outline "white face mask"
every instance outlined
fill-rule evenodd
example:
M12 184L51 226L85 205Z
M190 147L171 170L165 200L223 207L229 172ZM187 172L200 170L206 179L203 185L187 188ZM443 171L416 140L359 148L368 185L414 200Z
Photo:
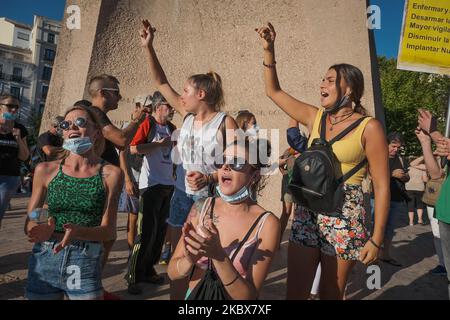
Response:
M89 137L78 137L80 138L67 139L64 141L63 148L73 153L80 155L85 153L90 150L93 146L93 144L90 139Z
M250 128L245 132L246 134L247 135L253 137L257 136L260 129L258 125L254 125L254 126Z

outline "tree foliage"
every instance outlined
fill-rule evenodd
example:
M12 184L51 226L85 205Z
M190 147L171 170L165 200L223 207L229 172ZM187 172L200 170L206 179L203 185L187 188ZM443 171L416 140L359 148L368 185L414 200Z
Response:
M442 75L400 70L396 69L397 61L394 59L388 59L385 57L378 57L381 81L382 97L386 118L387 132L397 131L403 134L405 138L405 155L421 155L421 149L414 132L417 125L418 108L422 108L430 110L438 119L438 127L441 132L444 132L447 113L448 98L450 93L450 78Z

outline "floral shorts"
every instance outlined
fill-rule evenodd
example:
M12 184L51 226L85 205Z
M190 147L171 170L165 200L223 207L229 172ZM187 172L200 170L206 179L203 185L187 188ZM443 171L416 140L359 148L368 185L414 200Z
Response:
M344 185L345 195L345 199L342 213L338 216L332 217L322 214L313 212L302 207L298 206L295 212L290 240L293 243L312 248L320 248L321 252L327 255L336 257L345 260L358 260L360 252L369 237L365 225L365 215L363 195L362 189L360 185L348 185Z

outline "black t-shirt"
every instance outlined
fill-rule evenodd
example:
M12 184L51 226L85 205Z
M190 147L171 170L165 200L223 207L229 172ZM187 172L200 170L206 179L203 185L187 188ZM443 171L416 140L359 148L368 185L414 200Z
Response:
M105 139L105 148L101 158L113 165L120 167L120 161L118 153L117 153L115 145L109 140ZM88 108L93 114L96 119L94 120L103 128L113 124L105 112L94 106Z
M0 134L0 175L9 176L20 176L20 161L18 158L19 148L18 144L11 131L11 133L5 134ZM21 138L27 137L28 133L25 127L19 123L15 123L13 127L20 130L21 134Z
M39 152L42 157L44 161L48 161L55 160L50 158L44 153L42 149L44 146L61 147L62 147L63 143L63 138L58 135L53 134L49 131L47 131L39 136L38 138L37 147L39 150Z
M396 178L392 177L392 172L397 169L400 169L405 170L405 168L402 164L399 157L397 156L394 158L389 158L389 162L390 176L391 176L390 181L391 197L391 201L405 201L405 183Z

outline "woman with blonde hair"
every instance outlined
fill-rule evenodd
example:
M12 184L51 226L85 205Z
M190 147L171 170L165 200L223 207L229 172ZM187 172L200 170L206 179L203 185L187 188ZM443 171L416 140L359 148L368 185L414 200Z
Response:
M186 81L181 95L176 92L170 84L156 54L153 44L156 30L148 20L143 20L143 27L140 31L141 43L149 62L150 72L152 82L168 102L183 118L183 123L172 158L175 164L183 164L177 171L176 188L171 200L171 206L168 221L172 228L176 228L179 236L191 208L195 201L212 195L212 187L218 182L217 169L214 165L214 159L221 154L226 143L226 131L230 129L235 130L237 126L233 118L220 111L224 103L224 93L222 87L222 79L217 73L213 72L192 75ZM187 283L182 281L171 283L171 299L182 299Z

